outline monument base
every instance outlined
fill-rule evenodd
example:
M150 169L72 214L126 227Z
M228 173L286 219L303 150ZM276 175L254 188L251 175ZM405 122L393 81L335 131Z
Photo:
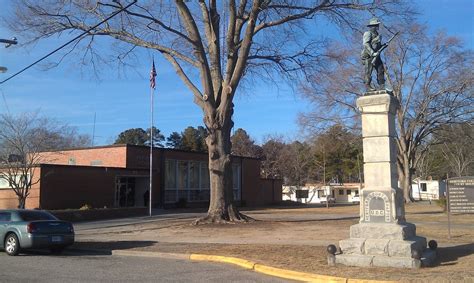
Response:
M341 240L339 243L341 253L335 255L333 264L339 264L351 266L368 267L372 266L377 267L419 268L422 266L431 266L434 262L436 258L436 252L427 248L426 238L422 237L416 236L416 226L411 223L403 223L399 224L393 223L359 223L350 227L350 239Z

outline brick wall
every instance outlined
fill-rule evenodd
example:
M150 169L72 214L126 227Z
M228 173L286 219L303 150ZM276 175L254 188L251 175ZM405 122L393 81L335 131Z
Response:
M121 167L125 168L127 164L127 145L118 145L116 146L101 147L69 150L50 152L45 152L41 153L41 159L40 163L45 164L59 164L64 165L93 166L116 167Z
M18 207L18 199L15 193L12 189L8 188L0 188L0 209L13 209ZM39 183L38 183L33 185L28 196L26 201L25 208L31 209L39 207L39 193L40 195L39 187ZM36 183L41 173L40 168L35 168L33 172L33 178L32 183Z
M241 199L243 204L247 206L255 206L262 205L262 194L260 180L260 160L243 158L237 158L241 162L242 174Z
M58 209L79 208L86 204L90 205L95 208L110 207L114 206L116 183L117 176L138 177L147 177L149 172L146 170L98 167L83 166L42 165L41 195L40 204L42 209ZM159 201L159 186L160 178L159 174L154 175L154 186L153 195L154 205L157 205Z

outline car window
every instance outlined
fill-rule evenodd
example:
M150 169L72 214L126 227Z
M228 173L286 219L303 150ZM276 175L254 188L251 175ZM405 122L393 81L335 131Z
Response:
M0 222L12 221L11 220L11 213L9 212L0 212Z
M47 220L58 220L54 216L46 212L38 211L22 211L19 213L20 218L24 221Z

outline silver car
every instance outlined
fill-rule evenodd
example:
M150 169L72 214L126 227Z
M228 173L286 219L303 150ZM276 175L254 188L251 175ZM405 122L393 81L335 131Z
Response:
M48 212L40 210L0 210L0 248L3 248L7 254L13 256L18 254L23 249L46 248L50 249L54 253L60 253L66 247L74 243L74 230L73 225L69 222L59 220L54 216Z

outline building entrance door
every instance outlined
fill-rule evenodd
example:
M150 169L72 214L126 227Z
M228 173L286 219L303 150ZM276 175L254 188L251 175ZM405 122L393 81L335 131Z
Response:
M118 177L116 181L115 205L115 206L120 207L130 207L135 206L135 178L133 177Z

